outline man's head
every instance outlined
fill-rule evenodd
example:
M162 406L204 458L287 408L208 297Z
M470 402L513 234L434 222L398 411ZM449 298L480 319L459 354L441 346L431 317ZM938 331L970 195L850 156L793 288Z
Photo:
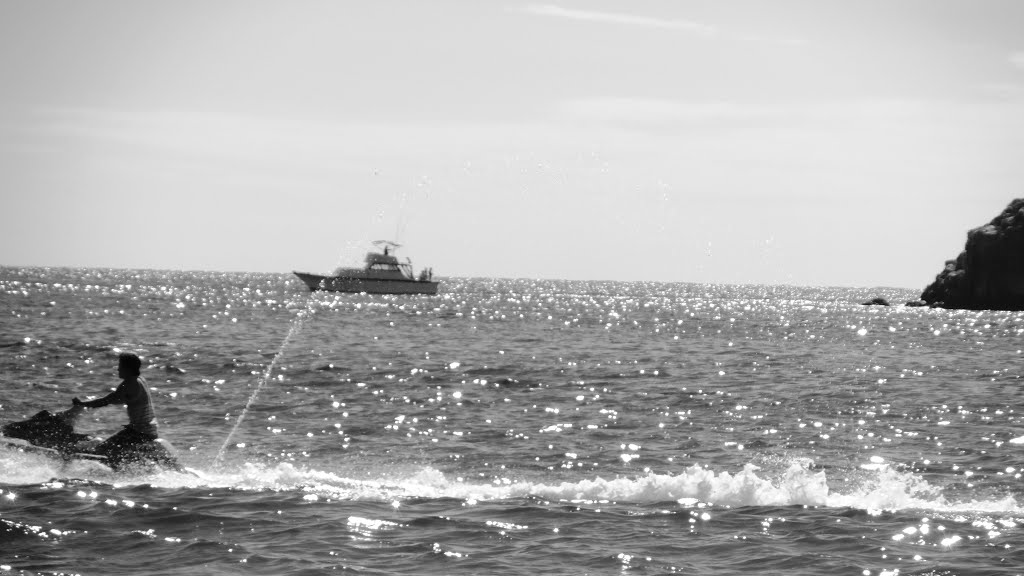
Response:
M129 352L124 352L119 355L119 376L123 377L138 377L141 372L141 360L136 354Z

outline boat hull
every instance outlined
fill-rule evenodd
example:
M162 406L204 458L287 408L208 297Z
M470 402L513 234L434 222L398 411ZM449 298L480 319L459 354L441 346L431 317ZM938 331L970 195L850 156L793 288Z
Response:
M418 294L433 295L437 293L439 283L435 281L404 279L393 279L363 278L343 276L328 276L299 272L294 272L307 286L312 291L323 291L353 293L384 294Z

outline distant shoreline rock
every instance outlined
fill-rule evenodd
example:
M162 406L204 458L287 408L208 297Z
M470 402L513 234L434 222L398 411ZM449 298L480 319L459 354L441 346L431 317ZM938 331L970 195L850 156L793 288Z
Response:
M1024 199L1015 199L995 218L989 223L969 231L964 249L956 259L947 261L945 267L924 290L920 299L929 306L951 309L988 310L1024 310Z

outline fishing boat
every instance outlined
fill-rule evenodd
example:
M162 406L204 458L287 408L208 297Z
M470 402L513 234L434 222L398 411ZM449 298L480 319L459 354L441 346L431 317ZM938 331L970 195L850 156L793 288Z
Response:
M402 246L390 241L376 241L372 243L379 249L366 253L364 268L338 268L330 275L322 275L297 271L293 272L313 291L322 291L377 294L422 294L433 295L437 293L439 282L432 280L433 273L431 268L424 268L418 276L414 276L411 261L400 262L393 252Z

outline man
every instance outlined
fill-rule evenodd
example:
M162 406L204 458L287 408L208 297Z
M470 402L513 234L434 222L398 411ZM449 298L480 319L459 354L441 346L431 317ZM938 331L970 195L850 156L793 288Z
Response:
M133 452L137 453L140 448L157 440L158 433L152 399L148 386L141 376L141 360L136 354L126 352L119 355L118 376L123 379L114 391L99 399L84 402L75 397L72 401L73 405L89 408L100 408L114 403L126 405L129 422L123 429L97 446L95 453L105 457L116 466L128 460L134 459Z

